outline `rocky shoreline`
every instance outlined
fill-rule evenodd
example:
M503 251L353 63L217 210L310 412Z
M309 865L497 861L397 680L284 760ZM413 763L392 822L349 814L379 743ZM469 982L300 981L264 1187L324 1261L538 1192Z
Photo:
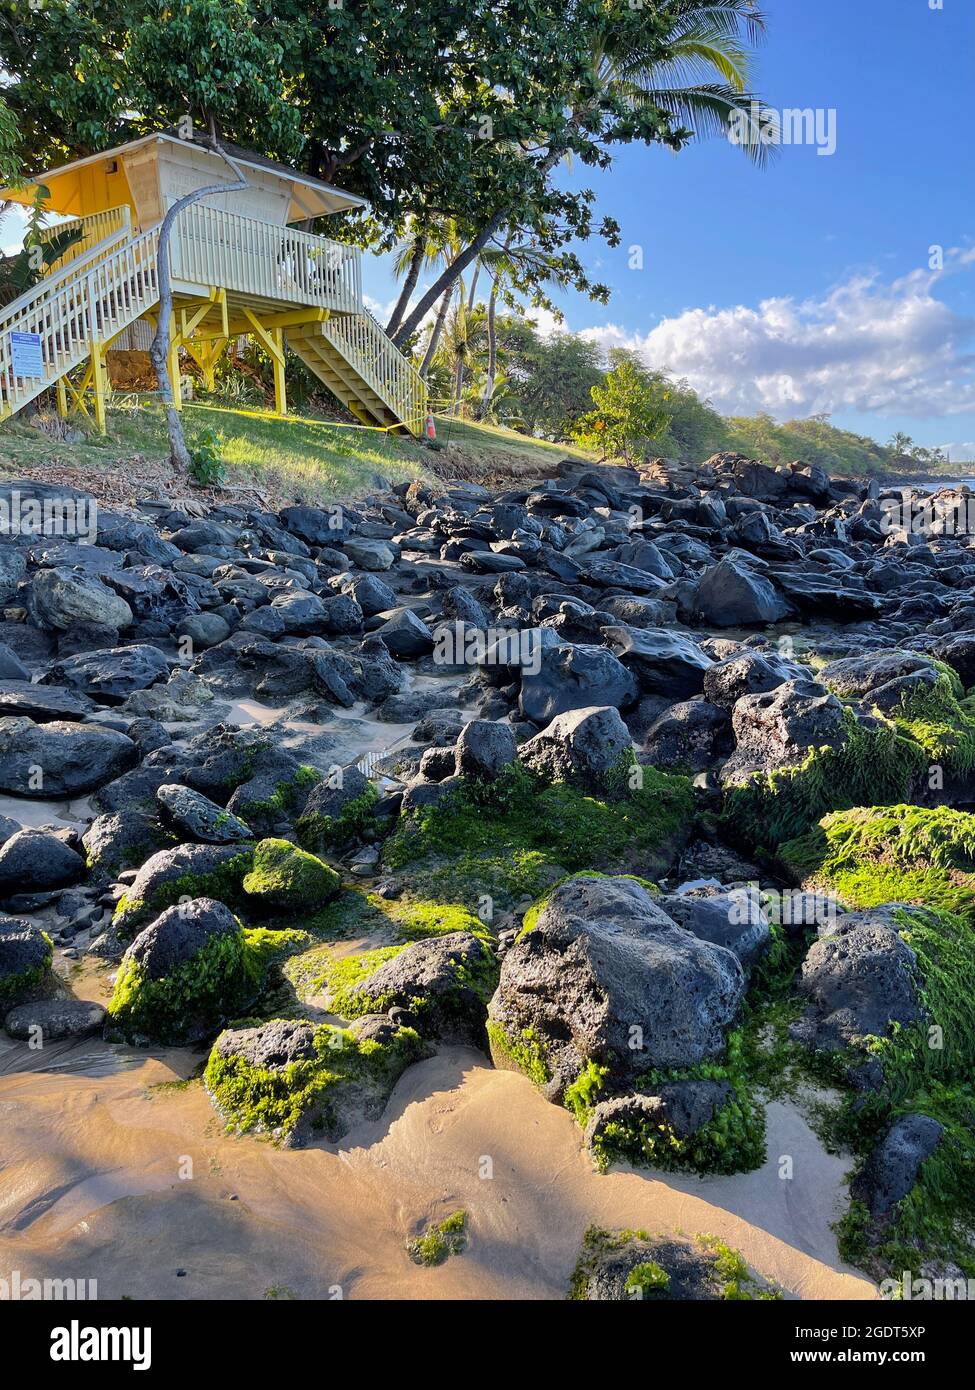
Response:
M0 794L0 994L8 1035L27 1046L101 1034L114 1046L198 1048L207 1095L228 1131L294 1147L339 1143L357 1124L380 1120L399 1078L442 1047L476 1047L572 1114L594 1162L702 1173L746 1173L765 1162L765 1104L817 1082L837 1089L822 1131L855 1156L841 1252L878 1280L908 1269L928 1278L975 1278L971 1225L975 1144L970 997L975 979L975 721L975 552L958 528L913 526L902 492L720 454L695 469L596 467L565 460L556 477L494 493L476 485L412 482L329 510L294 504L276 514L223 506L200 518L162 502L98 516L95 540L8 533L0 541ZM575 1297L730 1297L735 1252L674 1249L605 1234ZM106 977L105 1001L74 996L72 970ZM49 500L50 489L5 484L6 506Z

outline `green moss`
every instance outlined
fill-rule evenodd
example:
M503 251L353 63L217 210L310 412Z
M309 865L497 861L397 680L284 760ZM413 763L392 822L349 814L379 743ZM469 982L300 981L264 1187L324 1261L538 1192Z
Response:
M902 804L883 807L860 807L825 816L813 830L781 846L778 857L791 874L813 888L834 892L847 907L868 908L891 902L919 903L975 918L975 815L946 808L927 809Z
M618 800L595 798L565 783L548 784L518 765L489 785L470 778L451 797L404 820L386 843L383 862L393 870L410 867L412 873L438 858L461 864L470 884L465 901L473 905L474 890L491 893L484 885L498 878L518 896L536 896L553 876L588 868L622 872L657 861L661 870L670 862L675 837L688 832L694 816L694 797L689 780L648 768L643 769L642 787L624 790Z
M923 748L929 763L941 765L949 775L970 772L975 766L975 721L971 716L970 706L964 701L960 680L949 667L926 658L939 667L939 675L933 688L903 701L901 706L888 716L900 731Z
M267 1134L286 1142L300 1125L329 1139L339 1132L341 1106L353 1094L380 1097L388 1093L407 1066L424 1054L423 1045L413 1029L399 1028L388 1043L358 1039L351 1031L322 1024L314 1033L314 1055L279 1070L256 1068L239 1056L224 1057L215 1045L207 1065L203 1080L212 1099L225 1118L227 1132Z
M601 1067L593 1061L589 1060L572 1083L565 1088L563 1102L566 1108L571 1110L580 1126L585 1127L590 1113L597 1100L598 1095L609 1068Z
M680 1139L669 1126L652 1125L645 1121L609 1121L593 1139L593 1153L601 1168L618 1159L668 1170L727 1174L754 1170L765 1161L765 1114L763 1106L755 1099L745 1063L741 1032L730 1033L724 1062L708 1062L684 1071L655 1071L640 1077L637 1089L647 1094L663 1084L684 1080L728 1081L732 1088L732 1095L708 1123L687 1139Z
M313 766L301 765L292 779L277 784L271 796L263 800L241 800L237 813L245 821L252 816L256 817L288 813L301 803L310 788L322 780L322 774ZM248 780L253 770L252 765L245 775L233 778L233 786L239 786Z
M840 749L810 749L800 765L760 774L727 791L720 826L724 833L753 852L771 853L781 844L805 833L828 812L866 805L881 805L903 801L915 780L928 767L928 755L917 742L901 733L893 723L881 720L876 728L866 728L847 710L848 740Z
M153 1042L176 1046L215 1029L255 997L263 975L264 959L261 950L251 951L242 931L213 938L190 960L177 967L171 974L155 980L147 976L139 963L130 957L123 960L108 1009L109 1026L114 1034L131 1042Z
M672 1278L660 1265L652 1260L635 1265L626 1279L625 1288L628 1293L637 1295L641 1298L659 1296L669 1290Z
M335 895L342 884L338 873L323 861L285 840L265 838L254 848L252 868L243 879L242 886L249 898L255 899L272 908L289 907L301 912L312 909Z
M722 1241L710 1235L698 1235L697 1242L714 1261L714 1274L718 1284L718 1292L720 1299L728 1301L778 1301L781 1297L781 1292L757 1279L752 1275L742 1255Z
M371 783L367 790L344 805L338 817L331 817L315 812L300 816L294 826L303 847L317 853L361 838L363 831L375 825L375 806L378 800L378 790Z
M879 1277L918 1269L922 1261L937 1260L957 1264L968 1277L975 1277L975 1258L971 1246L971 1213L975 1208L975 1028L970 1003L975 994L975 934L964 918L941 910L915 907L894 912L903 936L917 958L923 1019L914 1025L896 1028L891 1037L866 1039L860 1048L833 1059L834 1080L848 1084L848 1071L862 1064L865 1052L880 1065L883 1079L879 1089L866 1092L848 1088L831 1128L836 1142L856 1152L860 1163L899 1115L924 1114L938 1121L946 1131L936 1150L923 1164L913 1190L882 1221L873 1221L864 1205L854 1201L838 1227L843 1258Z
M463 1210L458 1210L441 1222L432 1226L421 1236L407 1243L407 1251L414 1264L430 1267L441 1265L451 1255L461 1254L466 1245L467 1237L466 1233L467 1213Z
M49 975L53 958L53 941L45 931L40 933L46 945L45 957L37 966L14 974L8 974L0 979L0 1006L8 1007L19 1002L28 994L42 986Z
M508 1033L497 1021L488 1019L487 1030L492 1056L498 1066L506 1066L510 1069L522 1071L538 1088L543 1088L551 1079L551 1072L546 1056L543 1040L531 1029L522 1030L517 1034Z
M386 1012L392 1001L378 996L369 1001L357 992L360 984L384 964L397 956L405 949L405 945L394 945L374 949L339 959L324 958L320 973L309 981L309 992L327 994L330 1012L347 1019L355 1018L369 1012Z
M124 893L117 903L112 922L120 932L127 933L140 923L183 900L209 896L237 910L245 902L241 882L252 867L253 851L250 846L209 872L184 874L177 878L159 883L147 898L138 898Z

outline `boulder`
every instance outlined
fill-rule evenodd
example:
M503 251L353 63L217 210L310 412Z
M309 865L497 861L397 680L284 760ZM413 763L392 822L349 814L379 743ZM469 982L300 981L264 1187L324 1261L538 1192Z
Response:
M59 888L75 882L85 874L85 860L54 833L37 829L23 829L14 834L0 848L0 898L7 898L16 893Z
M924 1162L934 1153L945 1133L943 1126L932 1117L921 1114L906 1114L898 1118L872 1150L850 1185L851 1198L864 1202L873 1218L886 1217L896 1204L909 1195L917 1180Z
M638 629L613 625L603 628L603 634L611 649L623 664L636 678L642 691L663 696L671 701L685 700L703 692L704 675L713 663L697 644L683 634L663 629Z
M732 782L748 777L755 769L771 769L800 763L812 748L840 748L846 744L848 733L844 708L838 699L811 680L788 681L770 692L745 696L737 701L732 712L732 721L736 742L735 753L722 771L723 780Z
M605 1069L608 1089L632 1089L638 1078L655 1069L686 1069L721 1054L744 992L744 975L737 957L725 948L702 941L679 927L634 879L579 876L554 888L534 923L504 955L498 989L489 1007L489 1035L497 1065L510 1065L524 1052L524 1038L531 1039L544 1075L543 1092L556 1101L591 1061Z
M601 647L591 646L557 645L543 647L539 653L538 672L523 669L519 705L522 716L538 725L547 724L559 714L604 705L627 709L636 702L639 692L637 680L616 657Z
M808 673L795 663L786 660L777 654L744 649L715 663L704 675L704 695L710 702L728 711L732 710L737 701L746 695L766 693L776 689L787 681L808 678Z
M26 921L17 918L0 916L0 1004L8 1008L19 1003L42 982L51 965L52 951L50 941L38 928Z
M95 577L65 568L39 570L31 583L28 598L29 609L35 621L42 627L64 630L79 622L96 623L120 629L130 626L134 620L130 606L109 587Z
M659 906L682 927L701 939L726 948L734 952L747 971L765 954L770 942L770 922L756 895L740 889L727 893L717 892L706 896L694 894L670 894L657 899Z
M105 1008L96 1002L73 999L50 999L17 1005L6 1014L4 1026L9 1036L17 1040L31 1041L39 1038L43 1044L100 1034L106 1015Z
M782 620L792 612L791 606L776 590L772 583L750 566L725 556L718 564L706 570L698 586L696 607L701 620L717 627L731 627L769 624Z
M391 655L398 660L416 660L433 652L435 643L433 635L426 623L409 608L401 609L375 630L375 635L382 639Z
M916 954L902 938L889 911L884 908L843 914L833 929L812 944L804 960L798 984L800 992L809 1002L804 1014L789 1027L793 1039L812 1051L836 1051L860 1045L869 1037L890 1037L896 1025L907 1026L923 1018Z
M707 769L727 756L732 746L731 718L727 711L703 699L694 699L671 705L654 721L647 732L643 750L645 760L655 767L698 773Z
M463 725L456 745L454 770L457 774L494 782L506 768L517 761L518 751L514 732L510 725L502 722L483 720L475 720Z
M7 717L24 716L38 723L62 720L81 720L97 707L93 701L66 688L32 683L28 680L5 680L0 683L0 711Z
M180 784L168 783L159 787L156 792L156 798L160 806L163 819L178 831L199 842L219 845L239 843L253 838L250 828L241 820L200 793Z
M151 645L133 645L77 655L53 663L41 678L43 684L63 685L106 704L119 704L135 691L143 690L170 675L169 661L160 649Z
M469 932L459 931L414 942L356 985L354 992L368 1011L402 1010L422 1037L484 1046L486 1005L498 977L493 955L486 944Z
M127 770L136 761L137 749L132 740L115 730L59 721L39 725L26 718L0 718L0 791L23 797L69 797L95 790Z
M627 755L632 752L632 741L625 724L615 707L595 707L577 709L558 715L540 732L521 745L518 756L523 765L550 781L565 781L600 794L619 793L623 790Z

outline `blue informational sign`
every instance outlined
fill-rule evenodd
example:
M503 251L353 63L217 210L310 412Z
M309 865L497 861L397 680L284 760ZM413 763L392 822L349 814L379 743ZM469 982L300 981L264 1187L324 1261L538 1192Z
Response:
M21 332L11 332L12 367L13 375L23 377L42 377L46 375L41 346L41 335Z

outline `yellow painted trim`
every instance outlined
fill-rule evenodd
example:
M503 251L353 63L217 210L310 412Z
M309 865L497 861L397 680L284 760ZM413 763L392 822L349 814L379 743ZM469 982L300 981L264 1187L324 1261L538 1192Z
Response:
M91 375L94 394L94 418L97 429L103 435L107 433L106 408L108 389L108 379L105 364L106 345L102 342L93 340L90 345L91 363Z
M260 322L252 311L245 309L244 315L251 327L252 334L260 341L274 361L283 365L284 359L283 347L280 341L280 330L277 330L277 339L275 335L275 330L269 330Z

